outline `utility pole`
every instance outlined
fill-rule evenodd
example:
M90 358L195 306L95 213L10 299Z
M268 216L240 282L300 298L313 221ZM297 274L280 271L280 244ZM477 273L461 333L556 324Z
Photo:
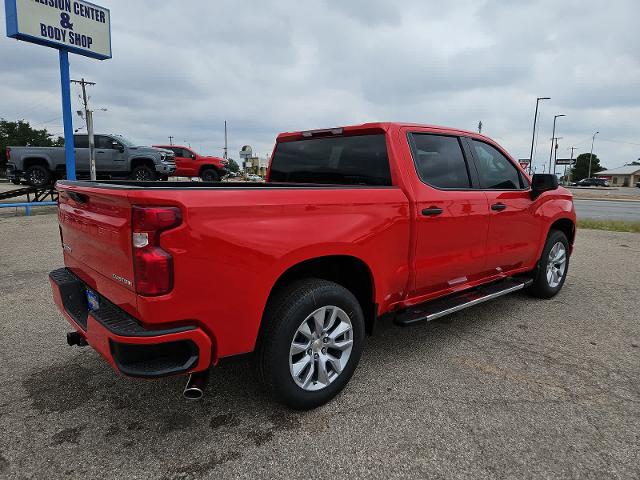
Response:
M174 137L172 136L168 136L169 140L169 144L172 145L173 145L172 141Z
M538 114L538 105L541 100L547 100L551 97L538 97L536 100L536 105L535 109L533 127L531 147L530 155L529 160L529 173L531 174L533 171L533 153L535 140L536 126Z
M84 106L85 115L85 119L87 126L89 146L90 177L92 181L96 181L96 175L95 156L94 152L95 148L92 116L92 112L88 107L88 98L86 92L86 86L96 86L95 82L87 82L83 77L80 81L76 80L71 80L71 83L76 83L81 85L82 89L82 98Z
M593 136L592 138L592 142L590 155L589 162L589 170L588 177L586 178L591 178L592 161L593 157L593 150L595 138L598 133L599 135L599 131L596 131Z
M224 124L224 153L223 158L226 159L228 158L228 153L227 134L227 122L225 119Z

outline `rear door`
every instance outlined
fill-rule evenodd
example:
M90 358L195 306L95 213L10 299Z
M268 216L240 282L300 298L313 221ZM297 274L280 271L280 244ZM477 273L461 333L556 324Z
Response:
M74 148L76 164L76 170L79 172L89 172L89 146L88 135L74 135Z
M487 232L489 219L487 198L484 192L474 188L478 183L472 167L472 161L463 147L462 139L455 135L434 133L408 130L407 134L415 171L409 178L418 177L413 187L416 203L415 264L415 289L411 297L422 297L449 290L455 290L482 277L485 261Z
M528 181L513 161L495 145L476 139L468 139L470 149L474 158L480 184L488 199L490 211L489 231L487 241L487 259L486 268L489 273L500 274L534 262L538 247L537 242L540 237L542 225L533 213Z

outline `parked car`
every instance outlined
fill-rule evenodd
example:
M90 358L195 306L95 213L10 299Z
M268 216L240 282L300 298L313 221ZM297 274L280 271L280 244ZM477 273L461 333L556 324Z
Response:
M263 178L256 174L251 174L247 175L247 180L254 182L264 182L264 180Z
M610 187L608 180L599 178L586 178L576 182L572 183L573 186L578 186L585 187L589 186L604 187Z
M155 147L174 151L176 164L175 176L199 177L206 182L213 182L218 181L229 173L227 160L222 158L211 156L204 156L199 154L192 149L184 146L176 145L155 145Z
M125 178L142 181L165 179L174 173L176 168L173 152L153 147L139 146L121 135L97 134L94 137L96 168L99 178ZM18 184L23 178L30 186L44 186L66 176L66 160L64 147L27 147L12 146L7 148L7 179ZM74 135L76 170L78 178L89 178L89 146L88 135Z
M376 322L389 317L402 327L430 320L520 289L545 299L557 294L565 282L574 241L576 218L571 193L558 185L557 176L541 174L530 177L497 143L476 133L449 128L395 123L371 123L356 126L279 134L266 183L234 182L210 184L58 181L60 230L65 266L49 274L55 302L75 330L68 335L69 344L91 345L118 371L134 377L155 378L170 375L191 374L184 396L200 397L208 369L224 359L250 353L261 384L275 399L295 408L313 408L328 401L344 388L358 365L367 332L372 333Z

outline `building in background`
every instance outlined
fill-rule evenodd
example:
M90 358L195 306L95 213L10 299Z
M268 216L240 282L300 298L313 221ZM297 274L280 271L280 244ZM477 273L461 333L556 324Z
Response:
M607 178L611 186L615 186L632 187L636 185L636 183L640 182L640 165L627 165L625 166L608 170L601 171L596 174L599 178Z

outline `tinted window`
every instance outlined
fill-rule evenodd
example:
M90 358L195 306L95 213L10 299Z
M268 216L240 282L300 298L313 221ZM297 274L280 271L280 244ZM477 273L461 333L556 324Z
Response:
M86 135L74 135L74 144L75 148L89 148L88 140L88 136Z
M270 172L270 182L290 182L357 185L391 185L391 179L385 137L383 133L372 135L312 138L312 139L278 143L272 160Z
M521 189L519 172L512 162L494 147L486 143L474 140L472 142L477 157L479 177L483 188L494 189Z
M471 184L466 163L458 137L414 133L412 137L413 141L412 152L417 171L422 181L435 187L457 189L470 188Z
M110 138L105 136L99 135L94 138L95 144L95 148L100 149L113 149L112 141L114 141Z

